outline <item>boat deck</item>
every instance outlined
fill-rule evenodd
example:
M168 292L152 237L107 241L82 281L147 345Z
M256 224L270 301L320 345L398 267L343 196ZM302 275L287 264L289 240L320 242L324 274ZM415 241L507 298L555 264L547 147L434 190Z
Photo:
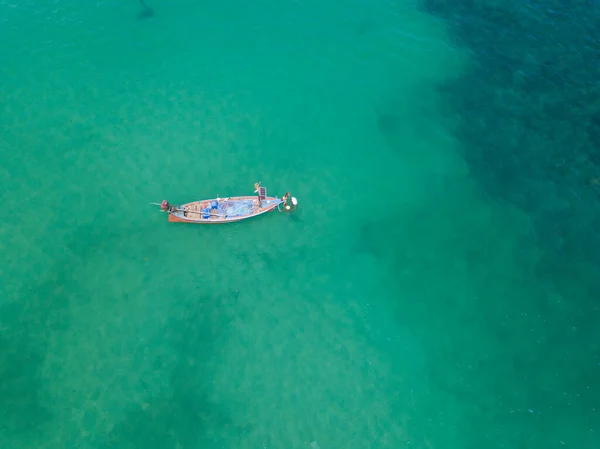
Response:
M205 200L192 202L179 206L178 210L169 214L169 221L178 221L202 223L217 223L237 221L264 213L274 209L283 201L279 198L267 197L260 203L256 196L244 196L242 197L234 197Z

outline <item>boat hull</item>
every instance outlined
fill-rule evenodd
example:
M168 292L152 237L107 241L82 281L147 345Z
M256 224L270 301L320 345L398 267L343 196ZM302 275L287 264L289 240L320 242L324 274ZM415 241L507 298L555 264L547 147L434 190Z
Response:
M274 210L282 203L281 199L274 197L265 197L260 203L257 196L238 196L240 197L217 198L186 203L176 207L174 211L168 212L168 222L200 224L220 224L237 222L261 215Z

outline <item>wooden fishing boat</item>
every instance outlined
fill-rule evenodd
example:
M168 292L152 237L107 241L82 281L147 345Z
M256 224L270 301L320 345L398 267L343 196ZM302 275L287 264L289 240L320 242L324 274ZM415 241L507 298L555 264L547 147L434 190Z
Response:
M162 211L168 213L168 222L177 222L207 224L218 224L235 222L264 214L277 209L281 212L290 212L296 209L297 202L296 198L290 197L288 192L281 198L268 196L266 188L255 183L255 196L242 196L222 198L215 198L187 203L179 205L172 205L165 200L161 203L152 203L160 206ZM289 199L291 204L287 204Z

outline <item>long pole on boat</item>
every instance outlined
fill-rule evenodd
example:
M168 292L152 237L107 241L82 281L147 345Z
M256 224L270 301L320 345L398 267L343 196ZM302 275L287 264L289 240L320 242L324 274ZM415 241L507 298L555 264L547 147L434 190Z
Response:
M193 210L187 211L183 209L176 208L175 211L191 213L202 214L204 213L200 211L191 211ZM208 214L211 216L216 217L221 217L217 214L211 213ZM151 202L150 204L160 206L162 205L159 203Z
M193 211L189 210L187 211L183 209L175 209L175 211L183 212L188 213L204 214L203 212L199 211ZM220 216L218 214L210 213L209 211L209 216L218 217Z

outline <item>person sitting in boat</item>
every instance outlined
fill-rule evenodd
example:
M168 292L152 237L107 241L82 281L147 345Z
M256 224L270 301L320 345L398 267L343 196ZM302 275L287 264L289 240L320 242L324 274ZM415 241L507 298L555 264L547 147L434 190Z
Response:
M171 213L175 211L176 210L176 206L170 204L167 200L163 200L161 204L161 209L165 212Z

